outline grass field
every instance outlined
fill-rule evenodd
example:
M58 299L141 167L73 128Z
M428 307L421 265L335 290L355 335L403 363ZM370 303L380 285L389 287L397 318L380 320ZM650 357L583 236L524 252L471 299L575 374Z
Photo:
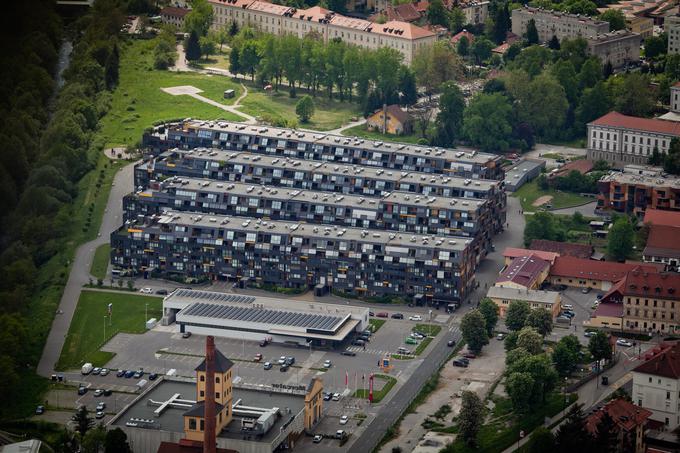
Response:
M581 196L573 193L558 191L552 189L545 191L540 189L535 181L531 181L512 194L513 197L519 198L524 211L532 212L538 210L539 207L532 206L532 203L542 196L548 195L553 197L549 204L551 204L553 209L559 209L583 205L594 201L594 198Z
M304 94L304 90L298 90L298 95L295 99L288 96L288 87L282 86L278 93L266 94L252 83L248 83L248 96L240 102L243 107L240 110L256 117L268 117L272 119L292 120L297 121L297 117L295 113L295 105ZM337 128L347 123L353 118L361 116L361 110L358 103L341 102L336 100L329 100L326 96L319 95L314 99L315 113L307 124L298 123L298 127L307 129L328 130Z
M342 135L360 137L373 140L383 141L398 142L412 144L417 144L419 139L421 138L418 134L402 135L397 136L395 135L386 135L379 132L366 130L366 125L359 125L342 131Z
M103 366L113 355L98 349L107 341L119 332L135 333L143 333L145 329L145 305L149 304L146 316L160 318L161 312L162 298L137 295L83 290L79 299L78 304L57 365L57 369L63 370L77 367L86 362L90 362L97 366ZM112 303L112 314L111 319L106 318L108 303Z
M229 56L230 52L228 47L224 46L223 51L209 57L210 58L200 60L194 65L203 68L217 68L227 70L229 70Z
M382 319L375 319L371 318L373 319L369 319L369 323L370 327L374 334L376 332L385 324L386 320Z
M373 392L373 403L375 404L381 402L382 400L389 392L396 383L397 382L396 378L387 375L379 374L375 374L373 379L378 379L386 381L381 389ZM354 394L354 397L367 399L369 394L369 389L357 389Z
M208 119L221 118L232 121L243 119L223 110L187 96L173 96L161 91L160 88L187 85L192 85L204 91L201 95L224 104L232 104L242 91L239 84L226 77L187 73L178 73L153 69L152 60L154 41L135 40L127 43L121 51L120 76L119 85L113 94L111 108L101 121L101 132L107 145L133 145L139 141L144 129L151 126L155 121L190 117ZM223 99L223 91L227 89L233 89L237 92L234 99Z
M96 250L93 259L91 267L91 274L98 279L104 280L106 273L110 257L110 244L101 244Z

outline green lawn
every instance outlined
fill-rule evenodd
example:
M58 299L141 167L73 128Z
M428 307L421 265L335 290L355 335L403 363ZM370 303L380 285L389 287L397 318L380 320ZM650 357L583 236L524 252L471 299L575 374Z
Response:
M78 304L57 365L57 369L63 370L77 367L86 362L90 362L97 366L103 366L113 355L98 349L107 341L119 332L136 333L143 333L145 329L145 305L148 304L147 318L161 318L162 298L145 296L133 294L124 294L83 290L79 299ZM106 317L108 303L112 303L112 315L110 320ZM106 327L103 326L106 319Z
M204 91L201 95L224 104L232 104L242 91L240 85L226 77L205 75L192 73L178 73L153 69L152 60L154 40L135 40L126 43L121 52L120 73L120 82L112 97L111 109L100 122L101 128L100 132L107 145L132 145L140 141L143 130L158 121L190 117L206 119L222 118L231 121L242 120L243 118L185 95L175 96L162 92L159 88L187 85L192 85ZM223 100L223 91L227 89L233 89L237 92L235 98Z
M387 135L374 131L368 131L365 125L359 125L342 131L342 135L360 137L372 140L407 143L410 144L418 144L418 140L421 138L418 134L402 135Z
M104 280L106 276L107 269L110 258L110 244L102 244L96 249L93 260L91 266L91 274L98 279Z
M230 51L228 47L224 46L223 51L215 55L213 55L206 59L202 59L196 64L193 65L202 68L217 68L227 70L229 70L229 59Z
M392 388L397 382L396 378L387 375L379 374L375 374L373 379L378 379L386 381L381 389L373 392L373 403L376 404L382 401L382 400L389 392ZM359 398L367 399L369 395L369 389L357 389L353 396Z
M243 107L239 110L254 116L265 118L271 121L298 121L295 112L295 105L305 92L299 89L297 98L289 98L287 86L282 86L278 93L266 94L252 83L248 83L248 96L240 102ZM308 123L298 123L298 127L306 129L325 130L335 129L347 123L354 117L360 117L361 113L360 105L356 103L342 102L335 100L329 100L324 93L320 93L314 100L315 112L311 119Z
M417 331L422 333L426 333L432 337L436 337L440 332L442 328L441 326L432 324L417 324L413 327L412 331Z
M531 204L541 196L548 195L553 197L549 204L553 205L551 209L560 209L569 207L578 206L592 202L595 199L591 197L586 197L573 193L558 191L552 189L545 191L539 188L535 180L525 184L518 190L511 195L519 199L524 211L535 211L539 209Z
M386 320L382 319L375 319L371 318L373 319L369 319L369 324L370 328L373 332L374 333L376 332L385 324Z

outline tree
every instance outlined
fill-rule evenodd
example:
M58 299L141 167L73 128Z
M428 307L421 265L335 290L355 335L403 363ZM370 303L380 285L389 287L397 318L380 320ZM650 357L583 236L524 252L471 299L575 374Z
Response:
M649 59L653 59L666 54L667 48L667 37L665 33L658 36L650 36L644 40L644 47L645 57Z
M461 408L458 420L458 426L463 440L470 446L475 446L477 434L481 426L483 418L483 406L482 402L475 392L468 391L462 391Z
M510 301L506 315L505 326L512 331L519 331L525 326L526 320L530 311L529 303L520 300Z
M501 44L507 40L507 32L510 30L511 24L508 2L502 2L502 4L497 6L494 14L493 15L493 25L491 35L491 39L497 44Z
M537 212L527 220L524 232L524 239L525 245L529 246L533 239L543 239L564 242L566 238L566 233L560 227L552 214L547 212Z
M610 26L610 31L622 30L626 28L626 20L622 10L616 9L609 9L599 15L599 19L603 21L609 22Z
M197 36L206 36L213 21L213 10L211 5L205 0L192 0L191 4L192 8L190 12L184 17L184 30L189 33L196 33Z
M207 59L211 55L215 54L215 43L212 37L205 36L199 38L200 51L202 56Z
M594 436L594 440L592 445L593 451L605 453L612 453L617 452L618 436L618 428L615 422L607 411L603 411L596 426L596 432Z
M532 394L532 390L534 385L534 381L530 373L524 372L513 372L507 378L505 384L506 391L512 402L512 406L514 411L519 414L523 414L527 412L531 406Z
M544 337L549 334L552 330L553 323L552 322L552 314L547 309L543 308L532 309L527 317L526 321L526 325L535 328L540 335Z
M552 75L544 72L532 80L526 89L521 90L513 95L518 101L516 111L517 118L531 125L537 136L548 138L555 138L559 135L560 129L564 123L569 105L564 88L560 84Z
M612 353L612 349L609 340L608 336L603 332L597 332L595 335L591 336L589 341L588 348L595 361L610 360Z
M469 41L467 37L466 36L462 36L459 40L457 44L457 49L456 49L459 55L463 56L463 57L468 55L469 53Z
M119 76L119 52L117 44L114 43L112 50L108 57L106 61L105 70L105 82L107 89L111 90L118 84Z
M105 443L105 453L131 453L132 451L127 441L127 436L123 430L119 428L116 428L107 432Z
M240 61L240 52L238 47L232 47L229 57L229 69L232 74L236 75L241 72Z
M295 110L298 117L302 123L308 122L310 118L314 115L315 107L313 99L309 95L305 95L297 102Z
M484 316L477 310L472 310L464 315L461 322L461 328L462 336L467 345L469 350L476 354L480 353L484 345L489 343Z
M248 41L242 46L239 57L239 63L242 73L250 74L252 79L254 80L256 70L260 61L260 57L258 53L257 44L251 41Z
M614 108L622 114L641 117L650 115L653 111L656 101L652 90L649 89L649 77L638 73L629 73L624 78L618 77L608 79L608 84L614 95L615 104Z
M547 427L540 426L533 431L528 442L527 447L528 453L544 453L553 451L555 444L555 438L551 431Z
M559 59L571 61L576 71L580 71L583 64L589 57L588 46L588 42L583 38L580 37L572 39L563 39L560 45L560 49L558 53Z
M446 8L444 6L442 0L431 0L427 9L426 14L428 22L432 25L441 25L445 27L449 25L449 21Z
M676 175L680 173L680 142L677 138L673 138L670 143L668 151L663 157L663 167L665 172Z
M558 50L560 49L560 45L559 40L554 34L548 43L548 48L549 48L553 50Z
M427 46L416 54L412 63L411 67L416 76L419 85L425 88L428 93L433 93L445 82L459 79L464 72L463 63L460 57L448 43L444 41L437 41L431 46Z
M462 30L466 20L466 18L464 13L459 6L455 6L450 10L449 17L449 22L448 27L451 33L457 33Z
M592 439L586 428L585 418L582 411L582 405L576 404L570 409L565 422L561 424L555 436L555 453L571 453L579 451L590 451L590 445Z
M232 37L237 35L239 31L239 29L238 24L234 21L232 21L229 27L228 34Z
M483 37L479 37L474 40L470 48L470 54L474 57L477 64L481 64L483 62L487 60L491 57L493 47L493 43L487 39Z
M566 344L561 341L554 346L552 356L552 360L556 370L560 376L569 376L576 368L579 359L578 354L574 351Z
M201 49L199 41L198 34L194 31L192 31L187 39L185 51L186 55L186 59L190 61L198 61L201 57Z
M463 114L465 107L465 102L462 91L454 82L445 82L440 89L441 93L439 101L439 112L436 118L436 127L437 129L435 142L439 146L448 147L452 147L459 136L461 132L463 120Z
M486 330L489 336L492 335L498 320L499 316L499 309L497 305L489 298L485 297L481 301L479 305L479 310L485 320Z
M615 221L608 234L607 253L611 258L622 262L633 252L634 237L635 233L632 225L627 217L620 217Z
M408 106L414 105L418 100L418 96L415 76L412 70L406 66L402 66L399 70L399 80L400 104Z
M534 45L539 43L539 38L538 31L534 19L530 19L527 25L526 33L525 35L525 39L528 45Z
M548 49L539 45L532 45L532 46L525 48L514 60L510 68L523 70L532 78L538 76L552 59L552 52Z
M604 115L610 111L613 104L603 82L599 81L591 88L586 88L580 98L579 104L575 113L577 123L580 130L585 132L585 125L594 120Z
M508 364L507 369L508 375L517 372L523 372L531 374L534 384L531 392L532 402L538 404L545 402L545 396L553 390L557 382L558 378L557 373L553 367L550 358L545 354L538 354L534 355L527 355L512 363Z
M518 331L511 331L505 338L504 342L504 346L505 350L509 352L517 348Z
M594 57L590 57L582 64L578 77L578 83L581 90L595 86L600 80L601 82L603 76L602 71L602 66L598 58Z
M88 416L88 412L87 407L83 405L76 412L71 419L75 422L76 428L75 426L76 431L80 433L81 437L84 437L88 430L94 426L94 420Z
M480 147L483 151L504 152L510 147L509 140L512 133L513 113L507 97L499 93L486 94L478 93L464 111L463 128L463 133L474 146Z
M522 348L530 354L540 354L542 351L543 338L534 328L530 327L524 327L518 331L517 342L517 347Z
M99 453L104 447L107 434L106 428L102 425L101 425L89 430L82 439L81 445L83 453Z

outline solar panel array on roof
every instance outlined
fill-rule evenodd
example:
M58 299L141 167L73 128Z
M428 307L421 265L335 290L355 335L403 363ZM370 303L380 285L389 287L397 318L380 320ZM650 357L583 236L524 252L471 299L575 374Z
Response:
M250 307L244 307L212 304L200 302L196 302L183 310L178 314L189 316L197 316L209 318L213 318L237 320L249 322L271 324L289 326L334 332L334 327L344 318L337 316L333 316L320 314L261 309Z
M205 299L206 301L217 302L230 302L251 303L257 299L253 296L237 295L215 292L187 289L178 289L173 295L181 297L200 299Z

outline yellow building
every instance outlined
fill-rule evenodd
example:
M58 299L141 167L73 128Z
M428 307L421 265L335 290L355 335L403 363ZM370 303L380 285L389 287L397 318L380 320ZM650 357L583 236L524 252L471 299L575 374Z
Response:
M305 395L305 418L304 425L306 430L311 430L318 422L321 419L323 411L323 384L320 378L314 377L311 381L307 388L307 391Z
M513 287L508 287L497 285L489 288L487 295L499 308L499 316L504 317L511 302L521 300L527 302L531 309L543 308L547 310L552 314L553 318L557 317L561 308L561 296L559 292L538 290L521 289Z
M381 132L396 135L408 134L412 132L412 121L409 114L401 109L398 105L394 104L383 108L375 112L367 118L367 128L372 131L377 130Z
M626 23L627 29L634 33L640 34L642 40L653 36L653 30L654 22L652 18L641 16L633 16L626 16Z

